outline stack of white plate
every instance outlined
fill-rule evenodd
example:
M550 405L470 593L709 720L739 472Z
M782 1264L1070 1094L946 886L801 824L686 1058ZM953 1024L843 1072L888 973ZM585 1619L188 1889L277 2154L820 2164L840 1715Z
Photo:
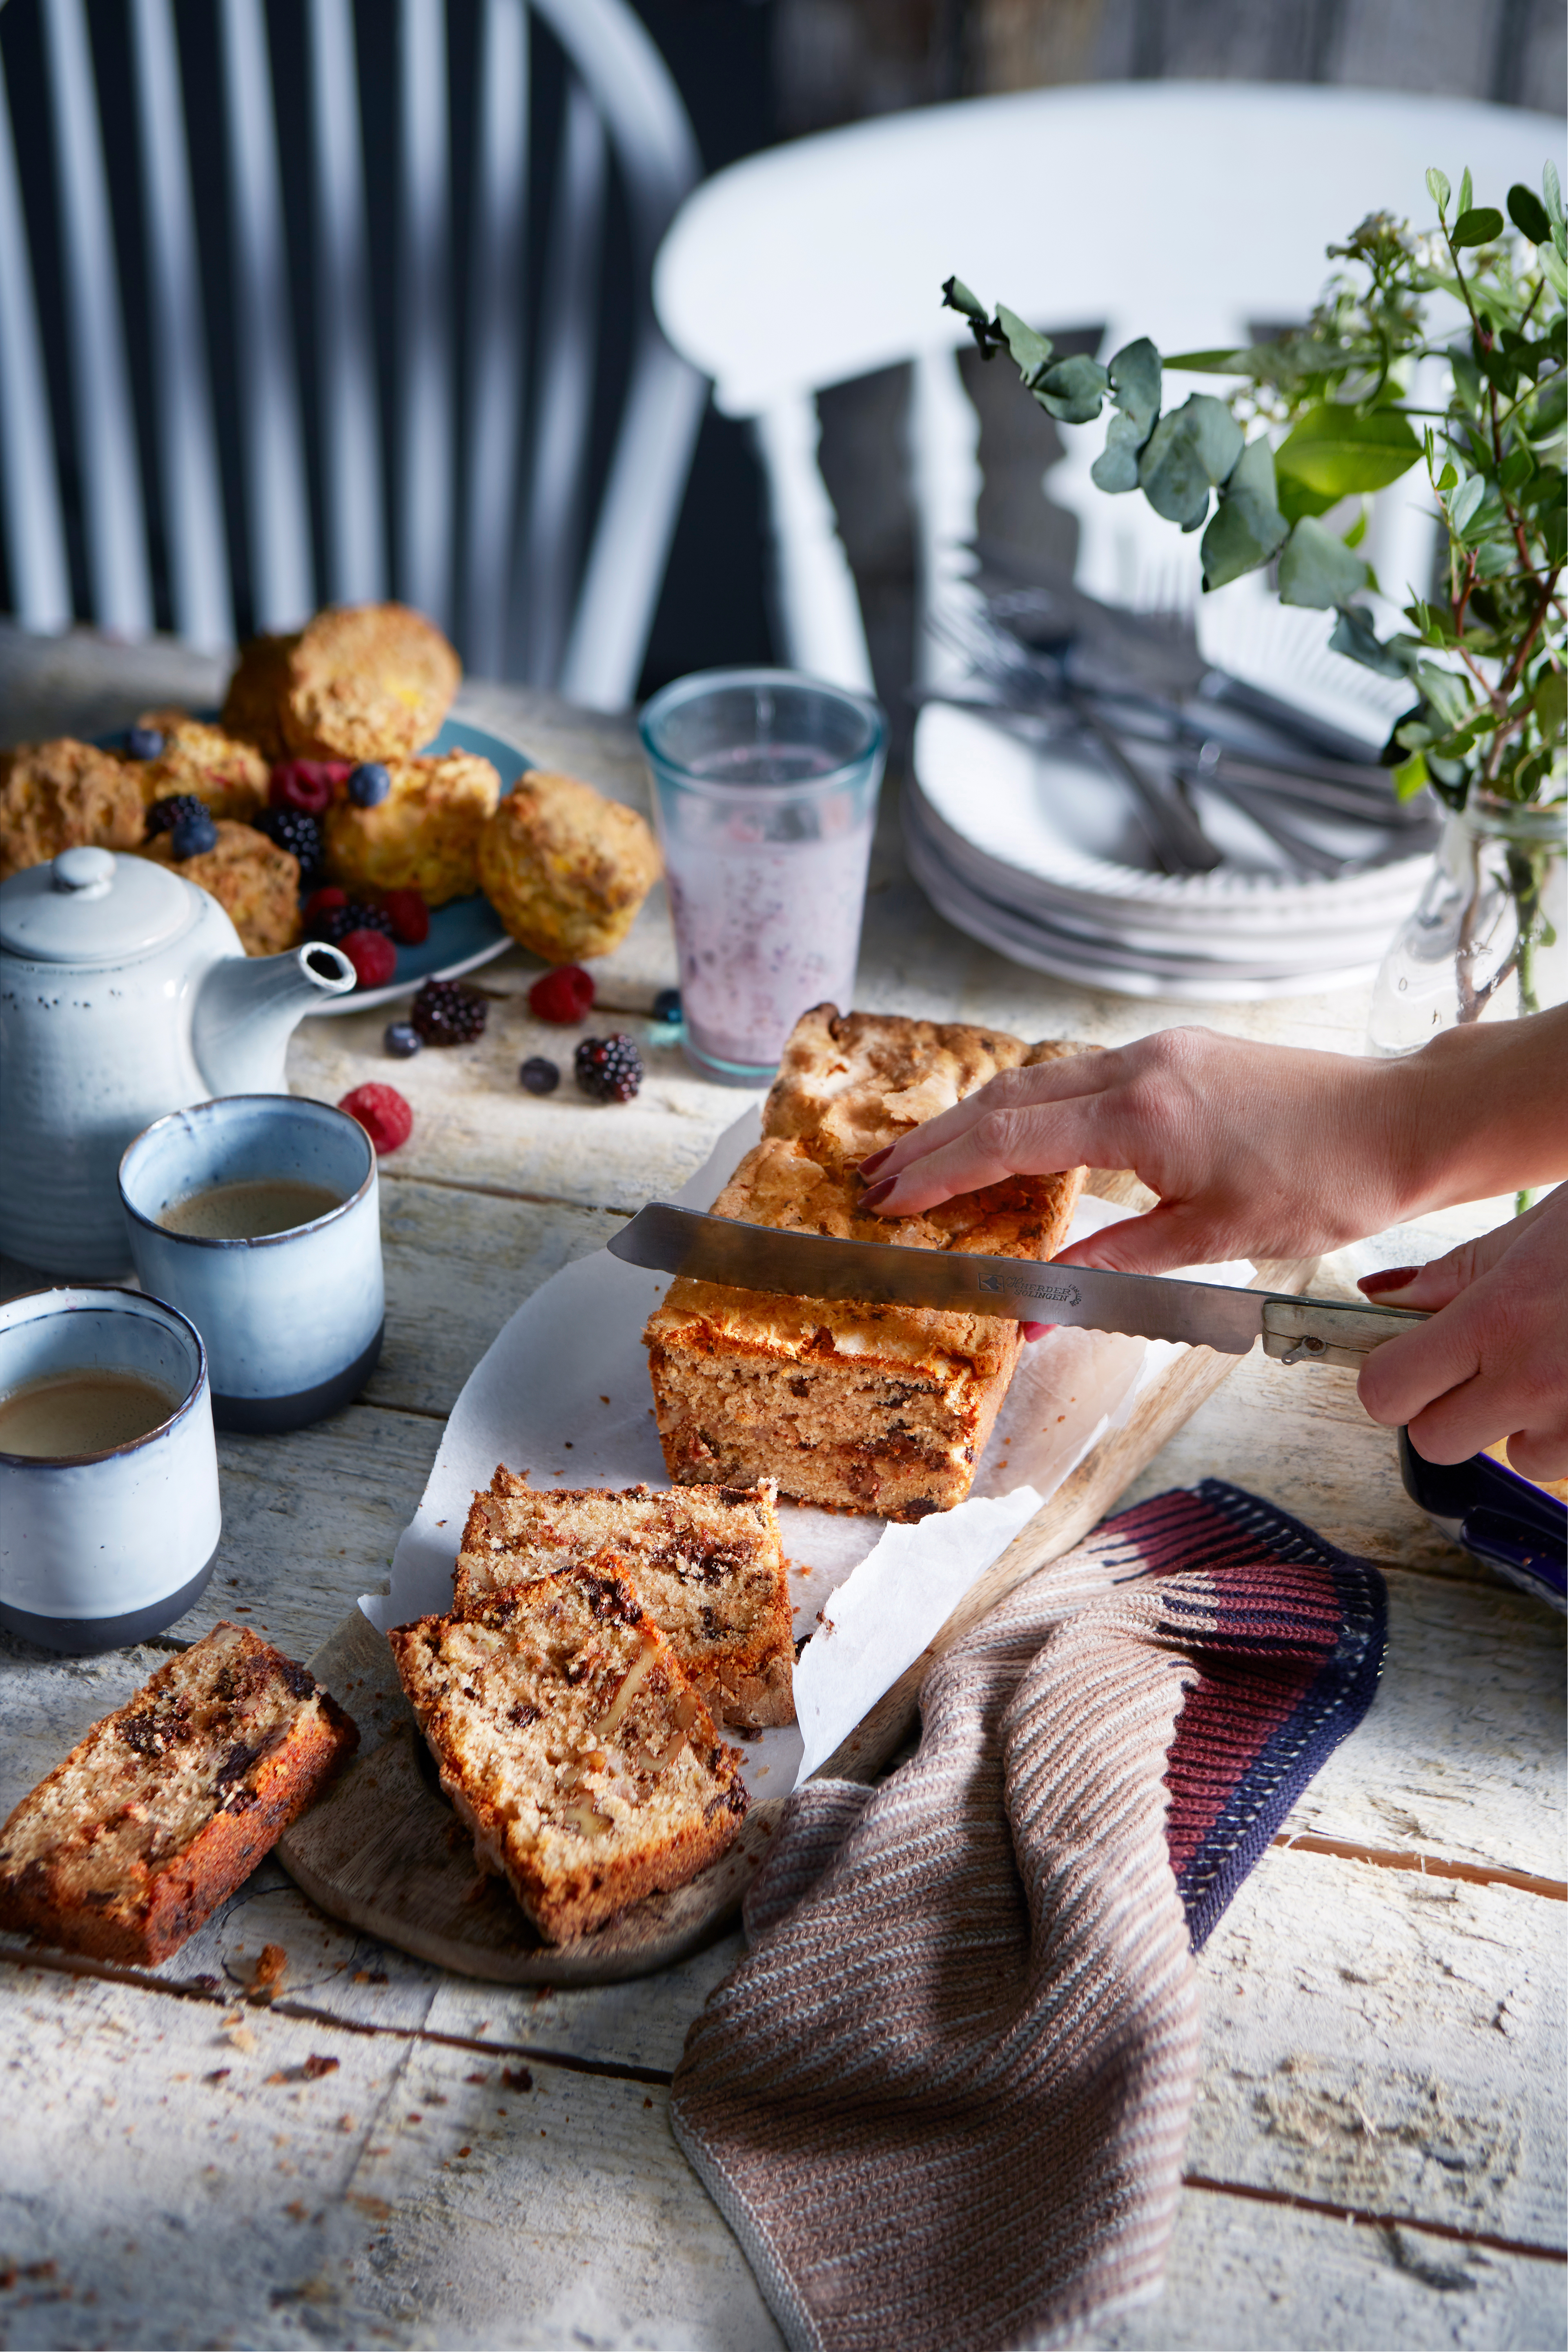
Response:
M1331 879L1306 877L1229 802L1195 785L1194 813L1226 863L1210 874L1174 877L1157 869L1131 789L1092 748L1044 742L940 702L921 710L914 742L914 780L904 799L910 865L936 908L958 927L1022 965L1133 995L1220 1003L1309 992L1370 982L1396 929L1414 907L1431 862L1430 838L1412 856L1409 832L1313 819L1314 839L1356 863L1355 870ZM1375 753L1409 691L1326 651L1322 617L1258 604L1245 618L1203 630L1205 656L1256 686L1313 709Z

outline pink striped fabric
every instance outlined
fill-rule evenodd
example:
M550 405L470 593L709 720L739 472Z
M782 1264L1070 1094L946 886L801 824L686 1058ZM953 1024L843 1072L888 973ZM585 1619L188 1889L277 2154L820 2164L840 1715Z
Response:
M933 2352L1062 2341L1160 2290L1199 2056L1193 1952L1310 1772L1365 1709L1382 1657L1382 1580L1252 1497L1211 1481L1200 1494L1165 1496L1107 1524L1083 1547L1017 1590L931 1673L918 1754L879 1789L819 1781L799 1792L746 1907L751 1952L691 2028L671 2102L676 2137L739 2238L788 2342L817 2352ZM1180 1883L1168 1835L1175 1825L1184 1843Z

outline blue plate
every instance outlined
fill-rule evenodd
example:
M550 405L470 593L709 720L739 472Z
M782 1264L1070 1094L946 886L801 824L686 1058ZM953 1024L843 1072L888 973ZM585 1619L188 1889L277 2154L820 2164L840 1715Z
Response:
M1508 1580L1562 1611L1565 1609L1565 1563L1568 1559L1568 1507L1497 1459L1482 1454L1452 1465L1433 1465L1416 1452L1405 1427L1397 1432L1402 1480L1412 1499L1459 1543Z
M398 946L395 979L383 987L317 1003L308 1017L331 1017L360 1013L411 994L426 978L457 978L497 957L513 943L488 899L477 893L431 910L428 938L417 947ZM521 775L535 764L515 748L487 731L449 719L423 751L432 754L463 750L487 758L498 770L503 796L510 792Z

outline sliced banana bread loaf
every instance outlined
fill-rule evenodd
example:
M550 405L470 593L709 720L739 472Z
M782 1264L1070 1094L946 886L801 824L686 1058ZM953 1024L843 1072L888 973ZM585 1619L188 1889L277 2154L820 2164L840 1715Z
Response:
M308 1672L247 1630L221 1621L209 1634L171 1660L123 1707L96 1724L59 1766L16 1808L0 1834L0 1926L101 1958L156 1965L174 1951L237 1886L311 1801L358 1743L357 1727Z
M465 1618L426 1616L389 1635L405 1688L438 1767L442 1786L473 1834L480 1867L505 1879L541 1935L552 1943L585 1934L646 1895L682 1885L731 1843L747 1807L739 1751L720 1742L708 1709L667 1641L623 1577L587 1568L574 1568L493 1597Z
M792 1609L771 1480L751 1488L707 1487L658 1492L641 1486L626 1490L531 1490L525 1478L498 1465L488 1493L474 1496L455 1571L455 1611L464 1617L494 1594L573 1566L594 1566L612 1553L715 1717L729 1726L751 1730L794 1721Z

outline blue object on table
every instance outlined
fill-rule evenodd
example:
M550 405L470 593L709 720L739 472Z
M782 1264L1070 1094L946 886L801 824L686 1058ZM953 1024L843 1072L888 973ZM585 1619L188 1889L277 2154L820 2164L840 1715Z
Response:
M1563 1611L1567 1606L1564 1567L1568 1565L1568 1506L1491 1456L1480 1454L1455 1465L1432 1465L1417 1453L1403 1426L1397 1433L1402 1481L1412 1498L1461 1544L1510 1582Z

